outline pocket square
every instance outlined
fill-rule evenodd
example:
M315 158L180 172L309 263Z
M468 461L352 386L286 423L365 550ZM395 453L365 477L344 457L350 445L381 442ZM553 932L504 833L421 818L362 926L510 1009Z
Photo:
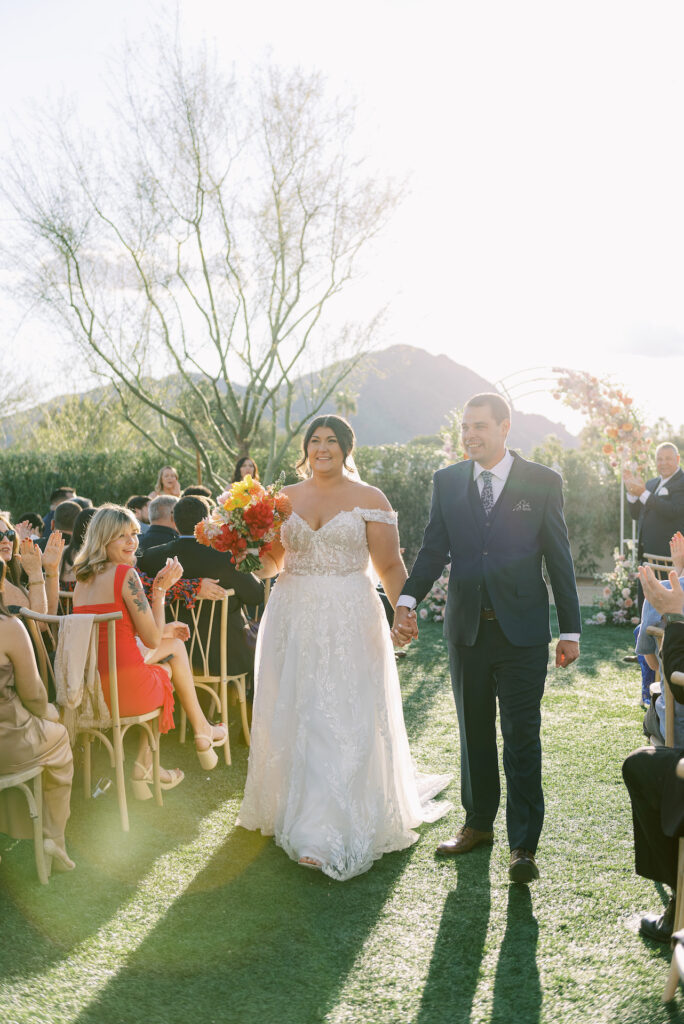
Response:
M513 506L512 510L513 512L526 511L531 511L531 505L525 500L519 500L517 504Z
M667 487L662 487L658 490L657 495L660 496L665 496L669 495L669 491L668 491Z

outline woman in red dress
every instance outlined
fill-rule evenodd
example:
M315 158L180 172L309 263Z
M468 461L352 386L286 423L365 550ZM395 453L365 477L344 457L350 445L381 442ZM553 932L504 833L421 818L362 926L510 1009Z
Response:
M117 670L119 709L122 716L142 714L161 707L160 733L173 729L174 688L194 730L196 750L202 769L212 769L218 761L214 747L224 745L227 737L225 726L211 726L198 702L192 674L183 640L188 637L188 627L181 623L165 624L165 593L182 575L182 568L176 558L170 559L155 577L150 604L145 594L135 567L139 521L126 507L105 504L98 510L88 526L84 542L73 567L77 582L74 590L73 609L75 613L103 613L120 610L124 617L116 622ZM142 799L151 797L152 759L146 730L142 730L132 781L135 795ZM109 687L106 632L100 630L99 668L104 698L109 705ZM181 770L162 770L162 788L172 789L184 778Z

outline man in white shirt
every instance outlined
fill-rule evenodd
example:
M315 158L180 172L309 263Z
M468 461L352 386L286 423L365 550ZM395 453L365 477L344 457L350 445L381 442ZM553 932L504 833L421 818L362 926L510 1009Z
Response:
M400 640L418 632L414 610L450 561L451 567L444 625L461 740L461 800L466 813L465 825L455 837L439 845L440 855L461 854L493 841L493 823L501 801L496 738L496 706L498 698L504 747L504 766L507 782L507 827L511 856L509 875L512 881L529 882L540 875L534 858L545 812L541 781L540 707L546 676L550 635L548 591L542 574L542 558L551 580L561 632L556 651L556 664L565 668L579 656L580 613L567 531L562 511L562 480L557 473L508 451L505 444L510 424L510 407L499 394L484 394L471 397L463 412L462 433L468 460L435 473L432 506L421 549L396 607L394 635Z
M684 474L679 466L680 456L676 446L670 442L663 442L656 448L656 465L658 476L645 482L643 478L625 470L623 475L631 517L638 522L638 560L642 562L644 554L669 555L669 541L678 530L684 531Z

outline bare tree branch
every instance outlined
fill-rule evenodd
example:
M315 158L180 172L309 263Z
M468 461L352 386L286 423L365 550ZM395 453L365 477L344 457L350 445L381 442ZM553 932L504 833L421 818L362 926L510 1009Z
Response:
M385 224L399 197L395 189L364 174L363 165L350 159L355 110L329 102L321 76L266 67L244 86L226 77L205 53L185 54L177 37L170 42L160 35L155 61L145 49L127 52L118 86L116 130L94 140L76 127L70 112L51 112L38 123L33 147L17 146L0 186L15 212L19 228L10 257L23 272L24 294L77 341L88 363L115 386L126 420L160 451L201 458L208 482L220 487L230 476L230 462L259 437L268 441L267 478L276 473L285 452L304 422L324 406L375 340L379 318L362 325L334 322L332 301L357 274L359 253ZM155 382L171 374L178 387L162 397ZM306 376L327 363L316 389L306 387Z

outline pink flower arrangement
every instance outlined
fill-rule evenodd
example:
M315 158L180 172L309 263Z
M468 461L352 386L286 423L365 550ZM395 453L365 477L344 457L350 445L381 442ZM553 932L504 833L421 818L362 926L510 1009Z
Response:
M598 578L604 585L602 592L603 596L598 602L598 610L591 618L586 620L587 625L602 625L607 623L636 625L639 621L639 617L631 615L630 610L636 605L637 576L636 572L625 557L616 549L614 553L614 569Z
M443 622L444 618L448 587L449 575L449 567L445 571L435 583L432 588L426 599L426 603L419 613L422 618L426 618L436 622Z
M552 395L572 408L585 414L602 435L603 442L601 450L614 470L629 464L631 469L641 475L648 471L651 459L652 439L647 436L646 428L633 405L633 399L619 388L584 371L555 368L553 372L559 374L558 383Z

